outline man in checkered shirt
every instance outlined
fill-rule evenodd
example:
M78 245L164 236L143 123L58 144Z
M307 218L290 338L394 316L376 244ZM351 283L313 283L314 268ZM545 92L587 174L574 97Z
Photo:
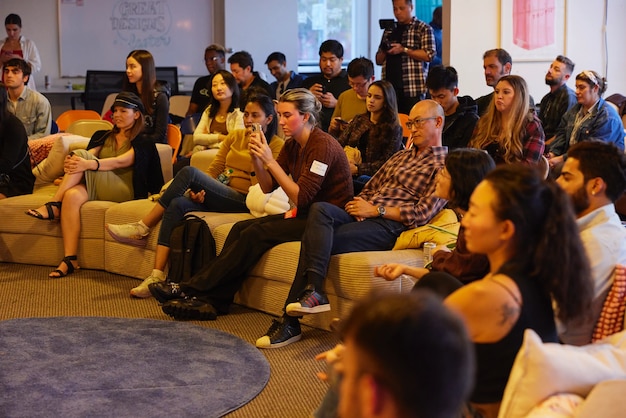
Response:
M384 32L379 48L376 54L376 63L383 66L382 78L392 83L395 89L398 100L398 112L408 114L415 103L425 98L427 91L425 82L428 73L429 63L436 54L435 40L432 28L426 23L413 16L413 0L393 0L393 9L397 24L395 28Z
M299 340L301 333L298 317L305 314L314 314L330 310L330 305L323 290L323 286L332 254L365 251L379 251L392 249L398 236L405 230L424 225L445 206L446 201L434 196L437 174L443 167L448 148L442 145L442 132L445 118L443 108L433 100L423 100L415 105L410 113L407 125L412 133L413 147L396 153L377 171L358 196L349 201L344 208L322 202L315 203L310 207L302 242L298 268L284 307L285 313L281 319L275 321L265 335L258 339L256 345L260 348L277 348Z

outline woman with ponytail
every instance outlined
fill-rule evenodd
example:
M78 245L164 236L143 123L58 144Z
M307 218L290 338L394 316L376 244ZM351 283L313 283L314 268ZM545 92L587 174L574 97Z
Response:
M583 316L590 306L592 293L590 267L579 236L570 199L556 184L544 181L537 169L519 164L504 164L490 172L476 188L471 197L468 211L462 221L468 251L487 255L491 271L483 278L464 286L457 282L456 289L445 298L445 303L463 317L475 346L477 363L476 385L470 400L474 416L496 417L506 384L516 355L522 343L525 329L531 328L546 342L558 342L554 317L562 320ZM441 282L446 281L451 285L457 280L443 273L429 275L417 283L416 288L442 288ZM443 286L450 290L454 286Z

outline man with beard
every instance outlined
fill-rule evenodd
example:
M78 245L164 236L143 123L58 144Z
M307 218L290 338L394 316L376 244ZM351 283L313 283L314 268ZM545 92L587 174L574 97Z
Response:
M371 295L356 306L343 325L343 338L345 345L336 366L343 376L341 380L338 413L341 418L360 417L410 417L449 418L460 417L463 404L467 399L473 385L474 365L474 356L467 332L460 318L444 306L439 298L424 290L410 294L394 295Z
M494 89L501 77L510 74L512 66L512 59L509 53L503 49L493 49L485 52L483 56L483 64L485 80L486 84L490 87ZM494 94L493 91L489 94L476 99L476 103L478 106L478 112L480 116L485 114Z
M538 116L542 123L547 143L551 141L555 134L562 117L571 107L577 103L574 91L566 85L574 69L575 64L568 58L559 54L551 65L545 77L545 82L550 88L550 92L543 97L540 104L540 108Z
M626 264L626 231L615 211L614 203L626 189L626 156L615 145L601 141L591 140L577 143L569 149L568 157L556 182L571 197L583 243L592 268L592 278L594 285L594 297L591 311L587 318L567 323L560 323L559 336L564 344L583 345L591 342L592 334L606 297L611 287L616 264Z

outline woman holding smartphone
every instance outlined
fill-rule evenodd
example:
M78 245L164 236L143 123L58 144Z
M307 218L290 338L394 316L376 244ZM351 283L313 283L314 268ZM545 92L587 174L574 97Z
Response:
M195 167L184 167L177 175L150 212L139 222L119 225L107 224L106 227L112 237L118 241L138 246L145 246L150 230L162 219L156 251L154 268L152 272L141 284L130 291L131 296L142 298L151 297L147 285L165 280L165 268L170 253L169 242L172 230L184 217L186 213L193 211L232 212L248 212L245 202L249 187L257 182L251 156L248 149L253 126L258 126L265 134L271 154L276 158L285 142L276 135L277 120L273 102L268 95L249 96L243 116L245 129L239 129L232 132L225 138L206 174ZM261 134L256 131L255 136Z

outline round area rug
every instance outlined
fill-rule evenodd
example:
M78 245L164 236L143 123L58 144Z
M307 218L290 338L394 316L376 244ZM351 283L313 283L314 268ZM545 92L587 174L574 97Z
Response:
M249 402L263 389L269 378L269 363L255 347L239 338L221 331L185 323L153 320L98 317L53 317L6 320L0 322L0 416L5 417L151 417L164 416L199 417L219 417Z

